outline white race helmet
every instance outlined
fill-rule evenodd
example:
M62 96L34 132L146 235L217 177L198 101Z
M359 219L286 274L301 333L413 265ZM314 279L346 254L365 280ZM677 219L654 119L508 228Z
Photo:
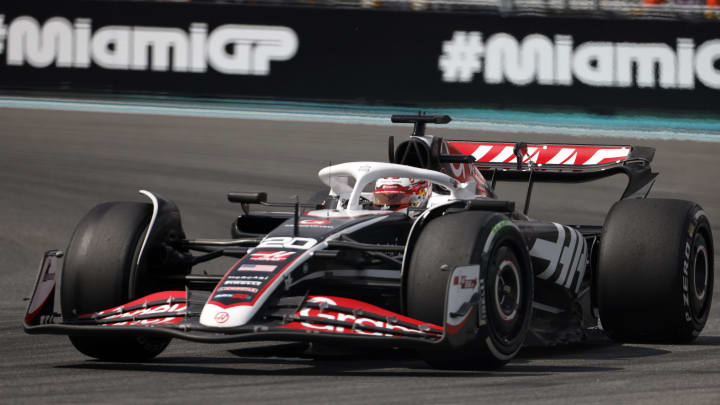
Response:
M391 209L400 209L409 207L414 208L425 208L428 200L432 192L432 185L428 181L409 178L395 177L386 177L377 180L373 194L373 202L375 206L391 207Z

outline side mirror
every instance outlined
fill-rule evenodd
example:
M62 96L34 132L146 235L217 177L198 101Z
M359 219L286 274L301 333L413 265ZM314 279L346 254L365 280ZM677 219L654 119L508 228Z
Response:
M267 193L263 192L230 192L227 196L228 201L233 203L250 204L261 204L267 202Z

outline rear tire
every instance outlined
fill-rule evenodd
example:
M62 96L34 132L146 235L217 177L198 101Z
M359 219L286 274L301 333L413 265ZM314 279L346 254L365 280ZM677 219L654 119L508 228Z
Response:
M444 324L444 307L449 277L452 271L443 271L439 268L445 264L450 268L472 264L479 264L486 269L484 283L485 293L486 323L478 328L476 336L467 347L458 348L452 351L428 351L421 353L425 361L433 367L443 369L496 369L503 366L515 356L523 345L529 329L532 312L533 276L528 264L527 254L523 255L524 244L519 233L511 226L501 227L494 236L486 261L483 261L482 252L490 230L506 217L492 213L465 211L460 213L448 214L432 220L422 229L413 249L407 277L406 304L408 316L439 325ZM471 319L477 326L479 314L475 314Z
M76 228L66 251L61 282L61 311L64 319L72 320L83 314L87 314L121 305L139 297L131 296L141 289L137 282L141 279L142 269L137 266L139 251L152 214L152 204L129 202L111 202L97 205L83 218ZM70 341L82 353L98 359L112 361L140 361L150 359L161 353L170 342L169 338L134 336L120 337L70 336Z
M688 201L660 199L623 200L614 205L605 221L598 260L597 291L598 304L602 325L612 339L619 341L685 343L695 339L701 332L707 320L711 304L714 280L712 236L707 216L697 204Z

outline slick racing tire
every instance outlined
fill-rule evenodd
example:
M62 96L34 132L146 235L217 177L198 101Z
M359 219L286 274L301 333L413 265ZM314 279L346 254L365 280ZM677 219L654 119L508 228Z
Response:
M605 221L599 251L596 291L601 323L611 338L618 341L684 343L694 340L701 332L708 318L713 293L714 273L712 233L707 215L697 204L687 201L663 199L634 199L619 201L613 206Z
M495 213L464 211L438 217L430 221L422 230L412 250L405 289L407 315L413 318L443 326L445 317L445 304L449 278L454 267L480 264L479 276L485 283L479 283L481 290L479 296L485 296L484 302L475 306L468 321L472 323L474 335L464 347L456 347L450 350L428 351L421 353L425 361L434 368L490 370L501 367L513 358L521 348L528 333L532 315L533 279L526 246L518 230L505 216Z
M140 277L141 270L137 265L140 248L152 214L152 205L146 203L126 202L109 202L94 207L81 221L76 228L66 251L60 288L62 314L64 319L69 320L75 319L79 315L87 314L121 305L134 299L133 292L141 290L137 284ZM169 338L134 336L120 337L70 336L71 343L82 353L98 359L112 361L140 361L150 359L161 353L170 342Z

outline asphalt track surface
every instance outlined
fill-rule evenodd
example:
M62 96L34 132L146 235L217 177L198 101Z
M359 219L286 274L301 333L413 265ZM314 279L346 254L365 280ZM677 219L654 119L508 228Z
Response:
M720 313L716 288L715 308L701 337L692 345L616 344L597 336L580 345L526 349L500 372L435 372L406 352L364 353L318 360L306 357L298 346L269 343L205 345L176 341L159 358L149 363L107 363L88 359L74 350L66 338L57 336L32 336L22 333L21 320L43 250L65 247L76 223L95 204L110 200L143 200L136 190L144 187L173 199L181 210L186 231L190 237L226 237L237 208L225 200L227 190L265 190L275 202L298 194L305 199L321 187L315 173L330 161L386 160L386 136L406 137L409 126L375 126L150 116L9 109L0 109L0 396L0 403L142 403L171 402L216 404L232 402L243 403L576 403L720 404ZM654 167L662 173L651 196L688 199L700 202L714 221L715 239L720 238L720 194L719 143L607 139L528 134L494 134L439 128L431 133L451 138L655 145L657 149ZM537 186L531 216L570 222L599 223L620 189L609 181L577 186ZM499 186L499 194L519 199L525 196L520 187ZM204 268L210 272L223 272L222 265Z

